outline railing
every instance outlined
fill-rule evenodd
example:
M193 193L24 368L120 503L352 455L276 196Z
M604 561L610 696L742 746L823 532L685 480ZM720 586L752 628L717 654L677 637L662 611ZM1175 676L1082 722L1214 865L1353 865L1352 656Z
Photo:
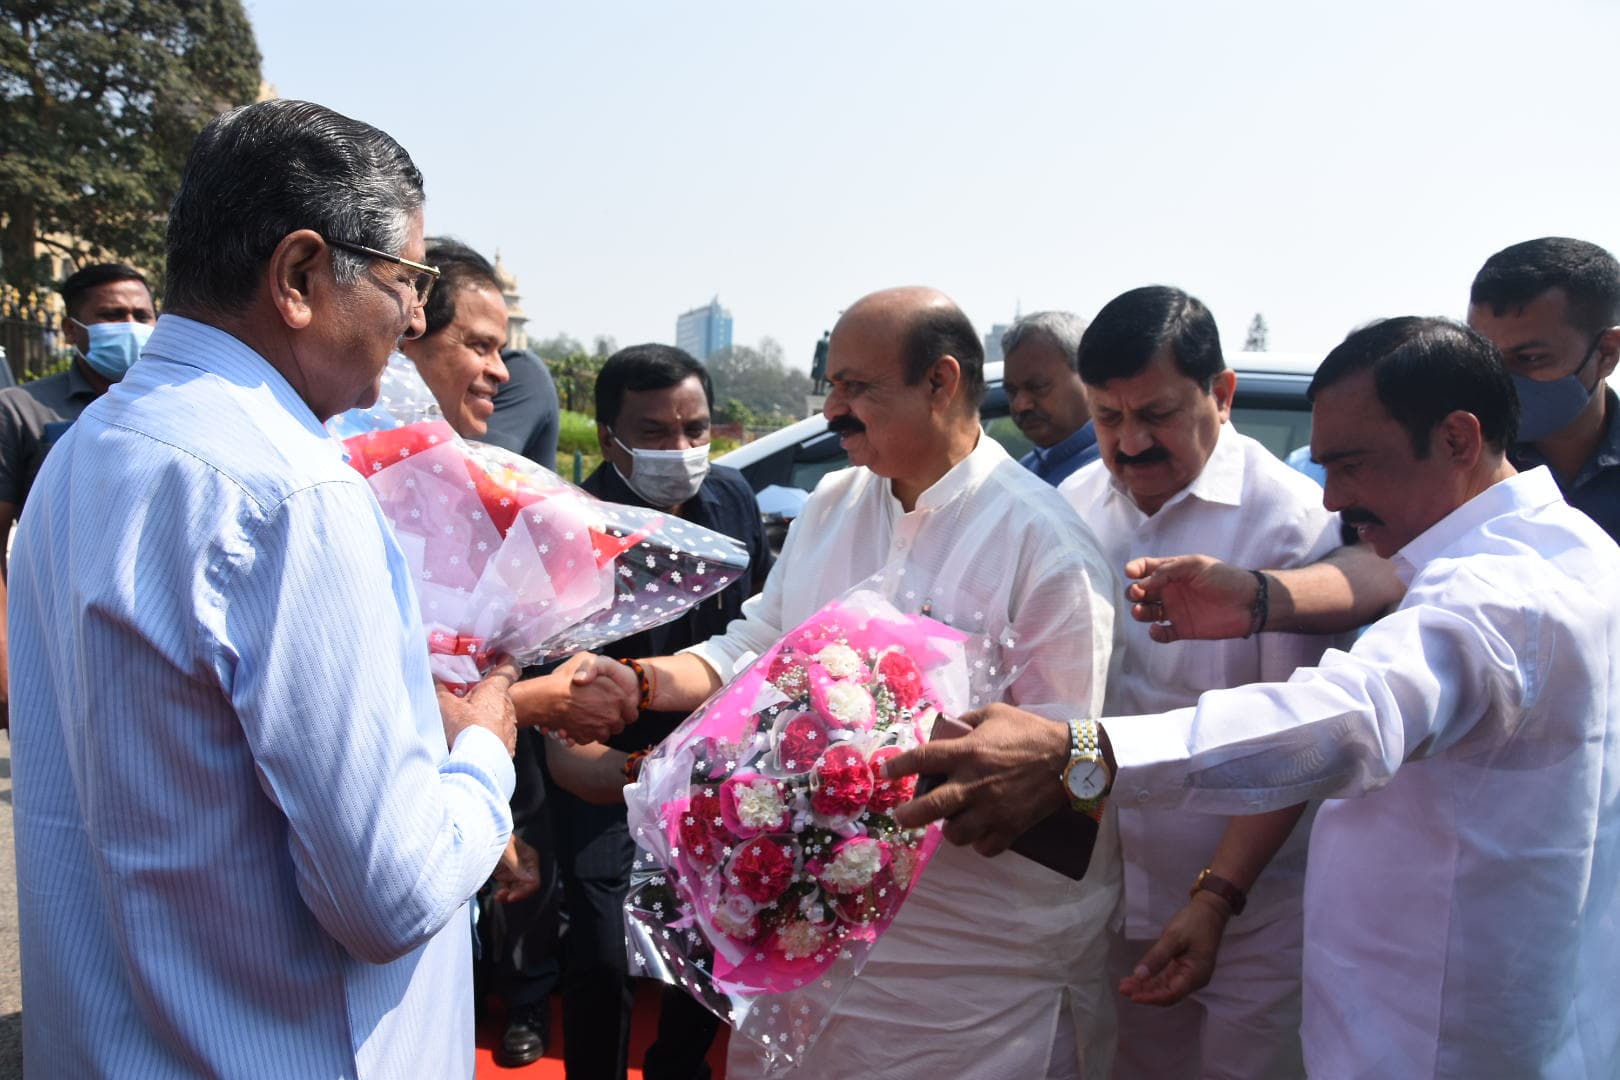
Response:
M59 299L54 293L23 292L8 284L0 284L0 345L16 382L28 381L65 369L72 360L71 348L57 329L60 320Z

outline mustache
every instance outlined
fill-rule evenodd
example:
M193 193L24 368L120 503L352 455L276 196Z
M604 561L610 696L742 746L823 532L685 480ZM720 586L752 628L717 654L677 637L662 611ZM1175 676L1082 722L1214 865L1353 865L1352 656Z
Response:
M840 436L864 433L867 425L850 415L846 414L835 417L828 422L828 430Z
M1352 507L1341 511L1341 519L1346 525L1355 526L1361 525L1376 526L1381 526L1386 523L1377 515L1367 510L1357 507Z
M1013 415L1014 423L1021 428L1026 427L1033 423L1049 421L1049 417L1038 410L1030 409Z
M1117 466L1146 465L1167 462L1170 458L1169 452L1163 447L1155 446L1135 455L1116 450L1114 456L1114 461Z

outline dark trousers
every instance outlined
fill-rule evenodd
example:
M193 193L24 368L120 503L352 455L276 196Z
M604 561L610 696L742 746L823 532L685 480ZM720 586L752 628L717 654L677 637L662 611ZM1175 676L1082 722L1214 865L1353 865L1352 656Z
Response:
M547 804L548 794L543 761L543 734L525 728L518 733L514 767L516 779L512 804L515 834L538 851L541 887L533 896L510 905L494 902L491 888L481 895L479 926L481 957L476 969L479 996L494 990L510 1013L525 1006L544 1007L558 983L560 972L561 907L563 896Z
M549 792L553 834L567 911L560 990L563 998L564 1052L568 1080L622 1080L626 1076L633 990L628 971L623 909L635 847L627 829L625 807L592 805L552 786ZM709 1075L704 1059L718 1029L719 1019L680 990L667 988L661 1003L657 1041L649 1050L643 1069L648 1080L701 1080Z

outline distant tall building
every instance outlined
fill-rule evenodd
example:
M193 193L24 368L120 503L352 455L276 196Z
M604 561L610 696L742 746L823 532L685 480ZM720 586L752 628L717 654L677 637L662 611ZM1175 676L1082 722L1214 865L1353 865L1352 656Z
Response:
M985 336L984 343L985 363L998 363L1004 361L1004 355L1002 345L1002 337L1010 328L1012 324L993 324Z
M733 321L730 311L721 306L716 295L709 305L693 309L680 315L677 321L676 346L703 361L731 346Z

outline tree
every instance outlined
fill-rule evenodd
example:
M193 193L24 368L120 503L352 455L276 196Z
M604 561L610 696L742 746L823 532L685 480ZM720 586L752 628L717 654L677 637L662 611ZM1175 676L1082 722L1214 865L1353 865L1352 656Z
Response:
M781 346L771 338L764 338L757 347L733 346L711 357L707 365L714 384L716 399L722 401L734 399L759 417L794 418L802 414L806 397L811 391L809 375L787 365Z
M93 258L119 258L156 273L161 270L166 219L194 135L218 112L256 100L260 85L260 56L248 18L238 0L6 0L0 20L0 125L8 149L0 158L0 268L9 282L25 289L54 279L47 262L35 256L36 243L79 264Z
M1253 352L1267 352L1269 335L1268 328L1262 314L1256 313L1249 326L1244 346L1244 351Z
M530 350L549 363L562 361L571 357L585 355L586 351L583 345L576 339L563 332L543 340L530 343Z

